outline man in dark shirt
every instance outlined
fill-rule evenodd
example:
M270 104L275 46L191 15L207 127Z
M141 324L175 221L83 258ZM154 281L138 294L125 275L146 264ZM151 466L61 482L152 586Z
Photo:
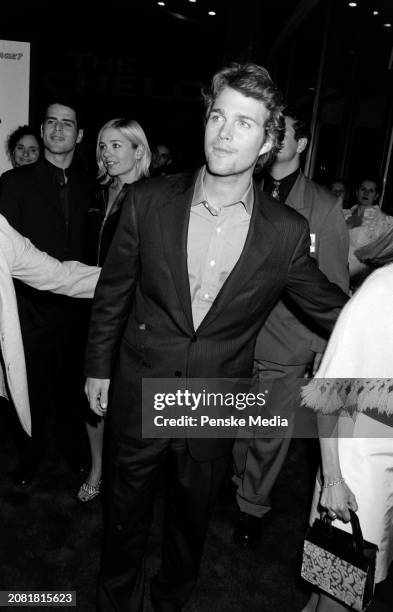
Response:
M83 330L87 323L85 307L78 301L17 285L16 289L26 356L27 370L32 417L32 439L21 439L21 454L19 466L14 474L14 483L28 485L34 478L39 460L43 456L46 443L45 431L51 404L56 404L56 425L59 429L61 446L70 462L79 462L78 456L83 440L83 426L80 415L83 398L80 392L83 351ZM34 164L12 170L4 174L1 182L0 211L16 229L29 238L37 247L62 261L67 259L84 260L85 226L86 216L95 183L86 174L74 158L76 146L82 139L83 135L73 103L66 101L55 101L47 106L41 128L45 155Z

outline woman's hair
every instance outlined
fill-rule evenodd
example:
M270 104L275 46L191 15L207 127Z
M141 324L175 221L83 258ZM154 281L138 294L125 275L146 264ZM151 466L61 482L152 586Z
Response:
M13 154L16 147L20 139L24 137L30 135L34 137L37 141L40 152L41 155L42 149L41 139L38 131L31 127L27 125L23 125L15 129L8 137L6 145L8 155L12 162L13 159Z
M97 179L103 184L107 183L110 179L102 160L99 144L104 130L110 128L119 130L131 143L135 150L139 145L143 151L141 158L136 160L136 181L145 176L149 176L149 168L151 160L151 153L147 139L144 131L138 122L131 119L117 118L109 121L102 126L98 134L96 148L96 159L98 167L98 172Z
M285 122L282 111L284 106L282 93L271 78L269 72L261 66L252 63L242 64L235 63L217 72L213 77L210 86L201 91L206 109L206 117L208 118L216 98L224 88L229 87L248 97L258 100L264 104L269 114L264 126L267 136L272 142L272 149L259 157L258 163L260 167L269 163L281 148L285 133Z

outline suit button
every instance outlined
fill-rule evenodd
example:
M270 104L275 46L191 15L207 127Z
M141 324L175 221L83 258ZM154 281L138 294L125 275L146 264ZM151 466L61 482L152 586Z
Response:
M182 376L182 372L178 370L177 369L174 373L175 378L176 377L180 377Z
M196 342L198 338L196 334L194 334L191 338L191 342Z

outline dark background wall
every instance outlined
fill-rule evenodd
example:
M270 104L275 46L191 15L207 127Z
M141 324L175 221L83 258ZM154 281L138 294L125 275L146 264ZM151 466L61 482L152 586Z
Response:
M62 3L39 1L32 3L22 1L2 6L0 38L31 41L31 122L38 123L43 100L48 96L71 92L83 100L87 115L86 132L81 154L93 165L95 140L98 129L109 118L127 115L141 121L151 143L163 142L174 150L178 170L194 167L202 161L203 110L199 91L217 69L230 60L250 60L266 65L291 104L299 107L307 118L311 119L319 82L320 92L315 133L316 147L313 174L323 184L340 174L352 182L363 171L382 176L387 165L392 124L392 28L385 27L384 23L393 21L393 3L389 0L359 0L356 8L349 8L347 0L238 0L166 0L164 8L154 0L120 0L104 5L88 0L68 0ZM393 200L392 189L388 180L389 200ZM207 13L216 10L214 17Z

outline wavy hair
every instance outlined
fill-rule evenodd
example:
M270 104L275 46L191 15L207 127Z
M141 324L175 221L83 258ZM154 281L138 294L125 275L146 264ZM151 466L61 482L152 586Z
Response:
M7 154L12 162L14 151L20 139L26 136L33 136L37 141L40 153L41 156L42 152L42 143L39 132L32 127L27 125L23 125L15 129L8 137L6 144Z
M144 131L138 122L132 119L116 118L105 123L101 128L97 136L96 153L96 159L98 167L98 172L97 177L101 184L106 184L110 179L103 163L101 153L99 146L103 131L108 128L118 129L130 142L135 150L139 146L143 149L143 154L141 158L136 160L136 181L143 177L149 177L149 168L151 160L151 151Z
M202 90L202 94L206 110L206 118L208 117L216 98L224 88L229 87L248 97L253 98L263 103L270 114L265 123L265 128L268 139L273 143L270 151L260 156L258 163L259 168L266 165L274 158L280 149L285 135L285 121L282 113L284 105L282 93L271 78L269 73L264 67L251 63L240 64L233 63L214 74L210 86Z

